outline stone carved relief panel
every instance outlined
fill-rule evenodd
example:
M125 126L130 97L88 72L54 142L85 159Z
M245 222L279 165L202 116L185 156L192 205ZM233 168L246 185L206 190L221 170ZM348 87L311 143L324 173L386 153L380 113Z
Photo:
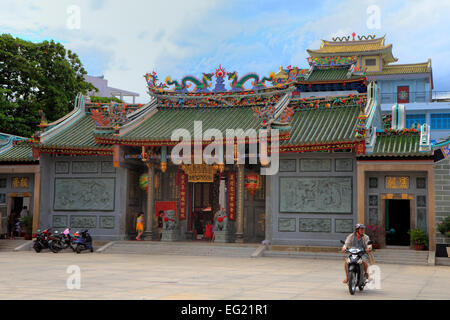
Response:
M74 210L87 211L91 210L104 211L110 211L114 210L114 201L115 195L114 191L115 183L115 178L98 178L94 179L88 178L55 178L55 189L54 210Z
M281 161L280 159L279 170L281 172L296 172L296 164L297 160L295 159L282 159Z
M114 216L101 216L99 217L100 221L100 228L107 229L113 229L115 225L115 223Z
M325 232L330 233L331 231L331 219L311 218L300 218L299 221L299 231L302 232Z
M73 161L72 164L72 173L98 173L98 162L96 161Z
M294 218L279 218L278 221L278 231L281 232L295 232L296 230L296 219Z
M280 200L279 207L281 212L308 213L352 213L352 177L280 177Z
M300 162L300 170L306 172L326 172L331 171L331 159L301 159Z
M56 161L55 164L55 173L58 174L65 174L69 173L69 166L70 162L66 161Z
M95 216L84 216L72 215L70 218L70 227L73 228L96 228L97 226L97 217Z
M66 215L54 215L53 218L53 222L52 224L54 228L63 228L68 227L68 216Z
M101 172L104 173L115 173L115 169L112 161L102 161L101 164Z
M353 160L351 159L335 159L335 167L337 172L349 172L353 171Z
M351 233L353 230L353 219L336 219L335 222L335 232L338 233Z

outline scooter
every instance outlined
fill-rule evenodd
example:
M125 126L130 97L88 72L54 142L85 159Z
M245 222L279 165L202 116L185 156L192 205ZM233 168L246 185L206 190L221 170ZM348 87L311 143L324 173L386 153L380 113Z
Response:
M88 232L88 230L86 229L80 233L78 232L74 233L72 240L72 244L75 245L75 250L77 254L81 253L81 251L90 249L89 250L93 253L92 238Z
M63 233L59 233L58 231L55 231L53 240L49 242L49 247L52 252L57 253L62 250L66 249L70 247L74 252L76 250L75 249L72 244L72 238L70 234L70 229L66 228Z
M49 244L52 239L53 241L52 233L51 233L49 228L48 228L43 231L39 230L37 230L37 234L33 234L33 238L36 238L33 245L33 249L38 253L43 249L45 248L49 248Z
M345 249L345 252L350 254L347 260L348 286L350 294L354 295L356 291L356 287L358 287L360 291L364 291L364 287L368 281L365 276L364 267L362 257L365 253L364 249L355 248ZM345 245L345 242L341 240L340 242ZM372 241L369 241L368 244L372 244Z

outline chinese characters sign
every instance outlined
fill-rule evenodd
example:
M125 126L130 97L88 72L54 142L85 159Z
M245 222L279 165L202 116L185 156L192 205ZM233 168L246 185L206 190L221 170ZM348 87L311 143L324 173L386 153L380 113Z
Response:
M228 188L227 186L228 194L228 216L230 220L235 220L236 218L236 173L234 172L229 172L228 177Z
M29 178L25 177L13 177L12 180L12 184L13 188L28 188L29 186Z
M180 183L179 188L180 186L180 220L182 220L186 219L186 212L187 186L187 175L182 172L181 171L180 178Z
M387 176L386 179L386 189L409 189L409 177L397 177Z

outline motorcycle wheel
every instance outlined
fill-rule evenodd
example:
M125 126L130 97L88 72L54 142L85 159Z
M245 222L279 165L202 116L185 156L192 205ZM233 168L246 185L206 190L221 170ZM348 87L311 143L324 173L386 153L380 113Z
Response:
M59 245L58 243L52 241L52 242L49 243L49 248L53 253L57 253L62 249Z
M82 246L77 246L75 251L76 251L77 254L80 254L82 250L81 247Z
M34 249L36 253L38 253L42 250L41 245L37 242L35 242L33 246L33 250Z
M349 272L348 279L348 283L349 291L351 295L354 295L356 291L357 281L357 277L356 272Z

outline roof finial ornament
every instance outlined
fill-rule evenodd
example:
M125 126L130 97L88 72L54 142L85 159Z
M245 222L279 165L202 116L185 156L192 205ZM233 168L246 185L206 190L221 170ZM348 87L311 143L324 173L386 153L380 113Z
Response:
M354 32L352 33L353 41L355 41L355 39L356 33Z

